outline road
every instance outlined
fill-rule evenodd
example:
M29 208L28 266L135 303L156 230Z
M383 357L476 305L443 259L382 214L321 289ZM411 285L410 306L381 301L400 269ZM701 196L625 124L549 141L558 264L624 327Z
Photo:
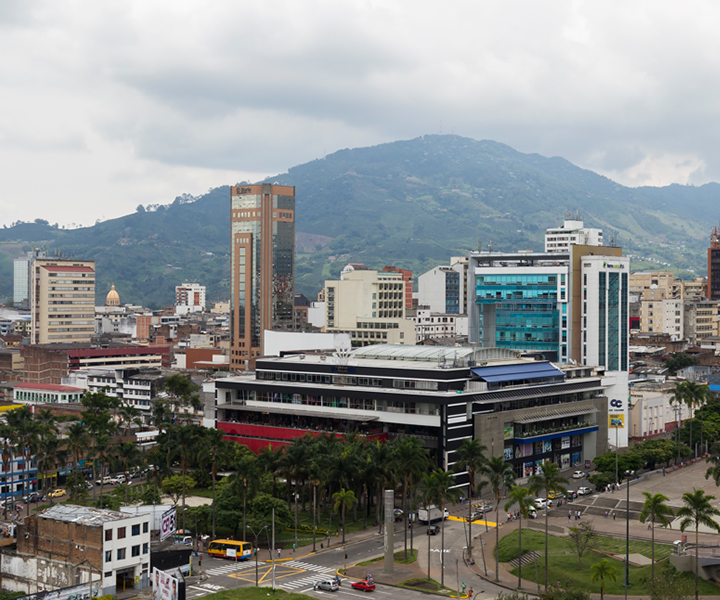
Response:
M313 596L332 596L340 598L357 596L367 598L366 593L351 589L350 580L345 580L338 593L313 590L313 582L334 578L337 570L343 567L345 562L349 566L382 554L383 541L381 536L374 536L347 545L347 561L344 561L342 546L333 544L330 550L326 548L316 554L275 563L275 586L289 592L298 592ZM445 585L456 589L459 581L465 583L468 589L473 589L477 598L484 600L496 598L501 588L484 582L465 565L462 559L463 548L466 544L465 524L460 521L447 521L445 533L446 552L441 553L441 537L424 535L425 527L418 528L423 534L414 536L414 546L420 554L418 564L427 571L428 542L430 545L430 566L432 578L441 580L442 556L445 563ZM213 592L256 585L256 577L260 586L272 586L272 563L261 562L269 556L268 550L261 550L257 567L254 561L235 563L227 560L203 557L203 568L208 577L205 581L188 587L186 591L187 600L195 600ZM376 597L397 600L425 597L424 593L380 584L376 582ZM395 538L395 551L404 548L402 530L397 528ZM376 580L382 566L375 565ZM283 553L283 559L290 558Z

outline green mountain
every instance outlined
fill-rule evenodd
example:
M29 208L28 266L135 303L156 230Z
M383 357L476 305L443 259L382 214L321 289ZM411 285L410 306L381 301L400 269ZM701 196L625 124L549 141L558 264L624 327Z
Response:
M616 234L619 245L644 268L667 268L667 264L689 276L691 271L705 272L705 248L712 223L717 221L716 201L720 186L714 183L699 187L673 185L663 188L627 188L593 172L576 167L562 158L520 153L501 143L435 135L364 148L340 151L265 180L296 186L297 251L296 290L314 298L324 279L336 276L347 261L364 262L375 269L391 264L420 273L482 244L499 250L542 249L544 229L561 224L565 212L579 210L588 226L603 227L607 239ZM183 196L171 203L81 229L63 230L43 222L23 223L0 230L0 298L12 296L12 257L33 245L97 261L99 301L114 282L122 300L157 307L173 303L175 284L194 279L208 286L208 299L228 298L229 188L224 185L197 199Z

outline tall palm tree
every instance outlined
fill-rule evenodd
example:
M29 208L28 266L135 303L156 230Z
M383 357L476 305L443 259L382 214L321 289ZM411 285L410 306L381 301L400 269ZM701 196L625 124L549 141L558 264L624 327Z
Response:
M566 486L569 480L561 476L559 467L554 463L546 462L541 465L541 473L532 475L528 480L529 488L534 495L543 492L547 503L550 492L562 493L567 494ZM545 516L545 590L547 590L548 584L548 511L546 505Z
M645 523L649 518L652 532L651 549L652 554L651 579L654 579L654 546L655 540L654 536L655 522L658 521L664 526L670 526L670 521L667 517L674 515L674 511L666 503L670 498L660 493L651 494L650 492L644 490L643 494L646 499L639 517L640 522Z
M237 452L232 464L235 473L231 477L231 483L235 494L239 491L242 498L243 506L243 541L246 541L246 508L247 492L251 482L257 479L260 471L259 465L260 459L251 454L246 454Z
M510 463L506 463L503 456L494 456L489 459L486 464L482 466L480 471L488 480L496 501L497 520L496 529L496 548L499 548L500 502L503 490L509 490L513 485L516 477L513 469ZM495 580L499 582L499 553L496 551L496 559Z
M342 543L345 544L345 520L346 510L351 508L356 504L356 499L354 491L342 488L332 496L334 503L334 513L341 513L342 529Z
M419 490L423 506L429 511L431 505L439 502L438 486L436 484L436 472L425 473L419 484ZM431 540L428 536L428 555L427 559L428 571L428 580L431 580L430 572Z
M412 482L413 474L417 474L426 470L429 463L428 453L416 436L402 437L394 449L393 456L393 462L402 477L403 490L402 501L403 518L408 519L407 500L409 490L412 486ZM408 539L408 527L404 526L404 543L405 561L407 561Z
M294 484L294 504L295 526L295 548L297 548L298 539L297 535L298 523L298 499L300 486L304 483L304 479L310 459L310 453L308 441L303 438L297 438L291 445L287 447L281 462L283 469L287 475L288 482Z
M441 585L444 585L444 539L445 519L444 517L446 500L454 505L459 500L460 490L455 487L456 483L454 475L448 471L437 469L434 475L434 485L436 489L437 496L440 501L439 503L442 516L441 521L441 561L442 565L441 574Z
M78 468L82 456L89 446L88 431L87 427L82 422L76 422L69 426L66 433L67 437L67 447L73 458L73 467Z
M182 501L183 519L183 529L186 529L186 479L187 473L191 460L197 449L198 432L195 426L187 425L183 426L175 426L170 430L172 442L174 449L174 455L178 457L180 461L180 465L183 481Z
M479 439L470 440L465 438L456 452L459 461L456 464L457 470L466 469L468 473L469 481L468 522L468 561L472 564L473 560L472 553L473 544L472 531L472 520L469 518L473 508L472 503L475 494L476 480L476 476L479 471L486 463L486 458L487 448L480 443Z
M682 382L685 388L684 393L684 400L686 405L688 406L690 419L690 430L689 445L694 457L695 455L694 445L692 434L692 430L695 414L694 410L696 405L701 402L704 392L701 385L696 382L688 380L689 381Z
M129 428L134 425L140 427L143 422L140 410L131 405L122 404L118 409L118 415L120 422L120 427L122 431L122 435L126 436Z
M130 471L136 467L141 463L142 455L137 445L131 442L127 442L127 443L120 445L118 449L118 463L122 470L125 477L125 503L128 504L128 497L130 482Z
M218 470L230 460L232 447L228 444L232 443L224 439L224 431L215 429L210 429L205 432L202 452L206 455L209 462L212 480L212 535L215 539L216 513L216 481Z
M6 420L9 426L13 428L18 450L17 454L23 456L23 473L26 473L25 482L23 486L24 493L29 494L31 490L31 476L30 478L32 456L36 453L36 449L38 444L39 426L38 422L33 419L32 408L28 405L27 404L6 413ZM29 503L26 503L27 514L29 515Z
M678 458L679 456L679 449L680 445L679 436L679 431L682 425L682 409L685 405L686 389L685 382L676 382L674 389L669 399L670 405L677 405L678 415L675 429L676 431L676 443L678 447Z
M707 470L705 476L706 479L712 477L716 485L716 486L720 486L720 450L716 447L711 447L711 456L709 456L707 460L711 465Z
M505 503L504 510L508 510L515 505L517 505L520 517L519 520L518 539L519 543L518 560L518 588L522 588L522 518L528 518L529 509L532 503L531 492L526 488L517 485L513 485L508 494L508 501Z
M679 529L683 532L689 527L694 525L695 529L695 592L696 600L698 600L699 590L699 525L701 524L720 533L720 525L712 518L715 516L720 516L720 510L714 507L711 502L715 496L705 494L703 491L693 488L693 492L687 492L683 494L682 498L684 506L677 510L677 516L682 518Z
M105 473L105 467L110 463L114 456L114 447L108 434L100 434L95 439L95 443L91 450L94 461L98 463L100 468L99 475L99 479L101 483L100 490L100 506L103 507L103 489L102 480ZM95 487L92 493L95 494Z
M603 559L598 563L591 565L591 582L594 583L600 580L600 592L601 600L604 600L605 578L615 582L617 578L617 570L615 566L611 565L607 559Z

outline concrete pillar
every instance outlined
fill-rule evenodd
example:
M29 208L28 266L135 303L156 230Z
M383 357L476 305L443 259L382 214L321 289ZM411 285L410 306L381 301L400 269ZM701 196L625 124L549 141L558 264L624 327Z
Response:
M384 510L385 516L384 539L384 549L385 553L384 560L384 574L392 574L394 570L394 490L384 490Z

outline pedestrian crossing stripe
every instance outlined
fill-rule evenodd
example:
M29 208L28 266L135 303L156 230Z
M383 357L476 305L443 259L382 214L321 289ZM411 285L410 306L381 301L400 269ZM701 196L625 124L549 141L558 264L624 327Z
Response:
M300 579L286 582L282 582L279 587L291 589L295 589L301 587L314 584L319 579L316 577L306 577Z
M207 574L212 575L220 575L240 571L251 568L254 568L254 563L252 564L244 564L241 566L230 565L215 567L206 571Z
M316 565L299 561L290 561L284 564L300 568L313 571L320 573L328 573L335 574L335 569L330 568Z

